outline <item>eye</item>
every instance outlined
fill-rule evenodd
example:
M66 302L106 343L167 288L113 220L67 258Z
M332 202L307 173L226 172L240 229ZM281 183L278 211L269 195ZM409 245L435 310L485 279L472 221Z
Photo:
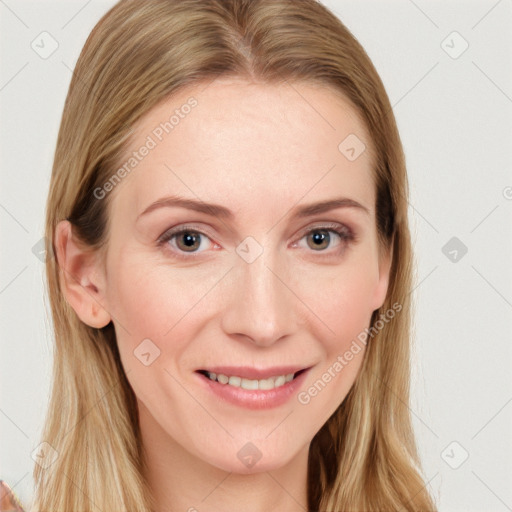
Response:
M162 235L158 240L158 244L162 246L168 244L172 251L176 253L178 257L183 253L198 253L211 248L212 242L207 235L196 229L184 226L180 226L179 228L169 230Z
M306 231L300 241L305 238L306 239L307 247L317 252L327 252L326 249L333 248L343 249L349 242L354 240L355 237L351 230L346 226L337 224L328 224L330 225L317 226Z
M331 254L331 252L339 253L343 251L350 242L355 241L356 237L352 230L346 226L341 224L329 224L310 228L304 232L298 242L292 244L293 248L298 246L305 247L299 243L306 239L307 248L315 252ZM164 246L173 253L176 257L188 258L212 248L213 246L220 247L212 241L210 237L196 228L191 226L182 225L167 231L158 238L158 246ZM327 251L328 247L336 251Z

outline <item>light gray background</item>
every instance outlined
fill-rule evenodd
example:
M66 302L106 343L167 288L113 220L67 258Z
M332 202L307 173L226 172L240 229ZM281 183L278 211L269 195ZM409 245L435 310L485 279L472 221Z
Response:
M418 282L413 294L416 304L414 367L411 409L425 470L425 476L442 511L512 511L512 435L511 322L512 304L511 267L512 165L512 0L488 1L353 1L331 0L325 1L362 43L381 75L393 105L405 149L411 186L410 213L418 264ZM0 81L1 157L0 222L1 272L0 277L1 329L0 477L9 483L28 508L33 492L31 452L37 447L48 395L52 347L51 325L43 291L44 265L31 251L43 235L44 207L60 118L73 67L88 34L114 1L40 1L0 0L1 69ZM31 42L49 48L50 39L42 40L41 32L48 31L60 46L45 60L32 49ZM443 248L453 236L456 245Z

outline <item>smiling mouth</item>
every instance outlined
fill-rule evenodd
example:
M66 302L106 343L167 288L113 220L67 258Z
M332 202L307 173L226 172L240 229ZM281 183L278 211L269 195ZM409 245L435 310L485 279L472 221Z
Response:
M220 373L216 373L205 370L198 370L198 372L212 381L218 382L225 385L250 390L270 390L281 387L295 379L295 378L308 369L305 368L294 373L273 376L263 379L249 379L234 375L227 375Z

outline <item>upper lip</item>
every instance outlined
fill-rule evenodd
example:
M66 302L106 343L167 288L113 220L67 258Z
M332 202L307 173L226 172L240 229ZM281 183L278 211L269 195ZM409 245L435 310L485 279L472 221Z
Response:
M199 369L198 371L211 372L209 373L222 374L228 376L237 376L242 378L259 380L282 375L294 374L302 370L309 369L304 366L278 366L261 369L247 366L214 366L216 367L211 367Z

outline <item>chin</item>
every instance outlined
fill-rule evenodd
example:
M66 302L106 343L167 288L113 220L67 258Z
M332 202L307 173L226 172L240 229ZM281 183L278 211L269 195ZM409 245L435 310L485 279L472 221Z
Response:
M225 446L225 449L221 449L217 456L212 457L213 453L204 454L203 460L224 471L239 474L254 474L277 470L289 464L299 453L304 447L297 447L286 445L281 442L277 444L273 442L257 441L252 442L247 440L236 440L233 446Z

